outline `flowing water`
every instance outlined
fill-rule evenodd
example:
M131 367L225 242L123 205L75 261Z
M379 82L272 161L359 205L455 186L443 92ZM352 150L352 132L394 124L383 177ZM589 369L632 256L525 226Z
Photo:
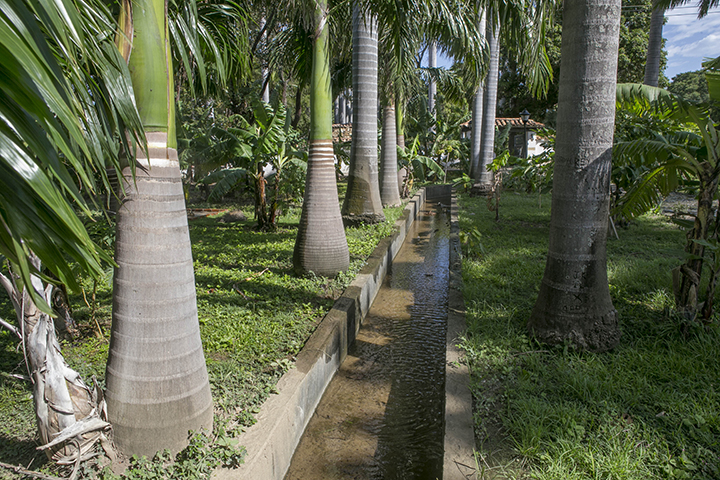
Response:
M315 412L295 453L285 480L396 479L431 480L442 477L445 392L445 349L449 263L449 219L441 206L426 204L410 231L387 276L343 364L329 385Z

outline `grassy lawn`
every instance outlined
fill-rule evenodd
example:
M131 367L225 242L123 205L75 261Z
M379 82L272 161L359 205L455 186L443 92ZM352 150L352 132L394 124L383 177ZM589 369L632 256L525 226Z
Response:
M683 262L684 233L662 216L645 216L619 231L620 240L608 240L608 265L611 294L621 319L622 341L610 354L577 353L568 348L540 345L527 336L525 325L535 301L544 269L549 231L550 200L548 195L539 208L537 197L505 191L501 201L500 222L487 210L485 199L461 197L461 231L480 233L470 237L463 262L464 294L467 307L468 332L463 342L471 365L478 464L484 478L583 479L720 479L720 332L716 324L709 328L682 322L672 314L671 269Z
M216 411L215 423L233 435L254 422L253 415L275 387L277 380L292 364L293 359L322 318L362 266L380 239L390 234L402 211L400 207L385 210L386 223L373 226L346 229L351 258L351 270L331 280L321 277L296 278L292 272L292 254L299 221L299 209L291 209L281 218L276 232L266 233L255 231L251 207L244 210L249 220L232 223L221 222L221 215L190 220L190 231L194 261L199 319ZM9 376L13 374L26 374L22 351L17 342L8 332L0 332L0 432L0 461L12 464L30 465L32 470L45 463L44 454L36 454L36 430L30 385ZM94 374L103 385L111 318L112 273L108 272L106 280L95 285L90 281L84 281L85 295L72 295L70 299L79 333L74 339L63 341L63 351L69 364L88 380ZM0 316L11 321L16 319L4 291L0 295ZM0 469L0 479L6 473Z

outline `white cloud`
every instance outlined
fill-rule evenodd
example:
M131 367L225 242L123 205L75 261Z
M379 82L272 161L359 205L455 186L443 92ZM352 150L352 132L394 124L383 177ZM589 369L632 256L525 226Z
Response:
M714 8L706 18L698 20L695 15L696 9L679 9L668 11L666 15L668 20L663 30L663 35L666 40L666 48L668 52L668 65L665 73L670 78L681 72L696 70L700 68L703 60L708 57L716 57L720 55L720 18L720 8Z

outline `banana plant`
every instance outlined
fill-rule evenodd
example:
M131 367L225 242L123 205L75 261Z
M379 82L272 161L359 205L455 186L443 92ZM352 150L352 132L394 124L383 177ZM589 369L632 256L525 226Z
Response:
M205 184L216 184L208 197L209 201L217 201L248 180L252 180L255 199L255 215L259 229L268 230L274 229L277 222L279 193L283 170L294 161L294 156L286 155L286 140L290 126L287 120L286 110L281 103L275 111L269 104L256 100L253 105L254 109L254 124L239 116L241 126L225 130L214 127L215 137L219 139L224 151L228 153L228 162L231 166L211 173L201 181ZM267 175L269 171L274 178L272 187L273 195L268 212Z
M688 253L687 261L673 271L673 283L677 308L693 319L700 311L706 322L711 320L715 281L711 280L705 292L705 302L700 297L700 287L706 251L715 252L707 247L717 240L717 228L713 227L712 202L716 198L720 181L720 137L716 120L709 117L707 105L694 105L671 93L659 88L633 84L622 84L617 86L617 102L619 108L631 109L637 112L651 112L661 118L679 121L686 125L687 130L667 133L656 133L651 137L616 143L613 150L614 162L622 164L638 164L645 167L645 171L615 207L615 213L630 218L650 210L664 197L685 182L694 182L697 186L697 211L688 238L686 249ZM706 73L712 100L720 100L720 76L713 66L717 67L718 59L705 65L711 69Z

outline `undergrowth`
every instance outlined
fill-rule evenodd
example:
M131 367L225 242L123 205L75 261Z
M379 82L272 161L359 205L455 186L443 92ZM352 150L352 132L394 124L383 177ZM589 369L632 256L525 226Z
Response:
M216 462L239 461L239 457L229 457L227 440L254 423L254 415L268 396L275 391L275 385L282 374L292 367L295 357L322 318L364 265L367 257L382 238L392 233L394 223L402 213L402 207L385 209L386 223L346 229L351 261L350 269L332 279L317 276L297 277L292 273L292 257L300 210L288 208L275 232L259 232L254 228L251 207L243 207L248 220L224 224L221 215L190 220L190 229L195 271L198 314L215 408L215 424L223 426L210 437L199 434L194 437L188 450L172 464L166 453L154 460L133 459L125 477L129 479L182 478L206 478ZM60 471L36 452L37 438L30 385L15 377L26 375L22 351L15 338L6 332L0 332L0 426L0 461L53 473ZM84 292L69 297L77 329L75 338L62 340L63 352L69 364L88 380L93 375L103 387L110 331L112 296L112 271L109 267L104 282L82 281ZM97 239L111 250L113 229L109 226L93 224ZM84 466L83 475L94 475L107 479L115 478L110 470L91 462ZM0 317L12 321L15 314L3 290L0 294ZM9 472L0 470L0 479Z
M461 197L461 230L466 231L463 265L464 295L467 307L468 330L463 342L471 369L479 478L588 479L719 479L720 475L720 333L717 323L709 327L684 325L673 313L671 269L683 262L684 233L662 216L646 216L638 219L608 242L608 273L613 302L619 314L622 339L619 346L607 354L578 353L566 347L547 347L528 337L525 326L536 299L545 264L549 231L549 197L539 208L536 196L505 192L500 222L495 222L483 199Z

